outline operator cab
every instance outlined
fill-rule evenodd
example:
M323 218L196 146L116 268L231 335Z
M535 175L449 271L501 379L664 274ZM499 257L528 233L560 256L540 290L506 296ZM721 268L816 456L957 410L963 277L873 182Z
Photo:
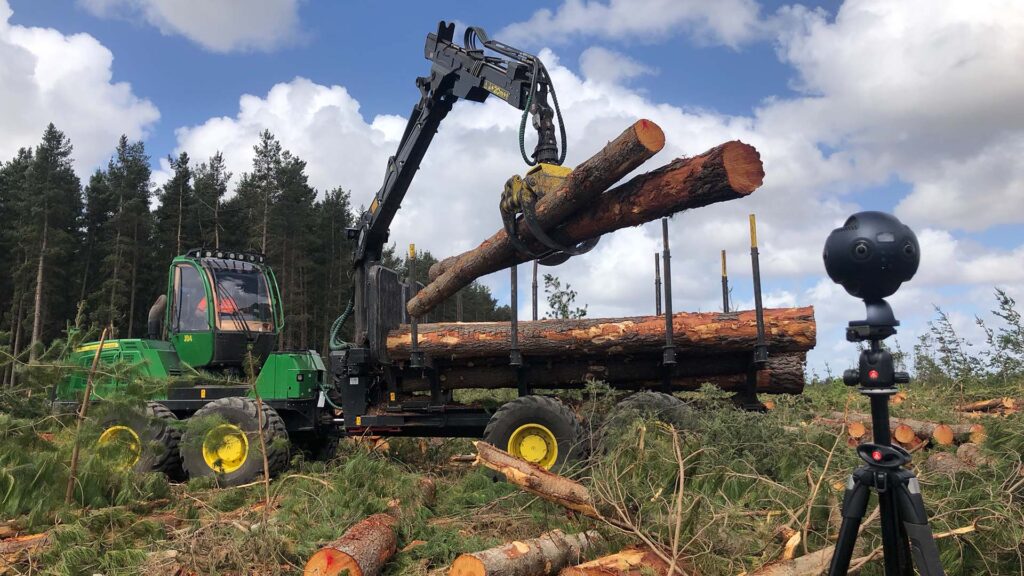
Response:
M244 368L247 351L251 348L254 358L254 367L258 368L274 349L284 321L276 280L263 255L207 249L196 249L174 259L170 269L168 291L170 297L165 320L169 338L183 361L195 368Z

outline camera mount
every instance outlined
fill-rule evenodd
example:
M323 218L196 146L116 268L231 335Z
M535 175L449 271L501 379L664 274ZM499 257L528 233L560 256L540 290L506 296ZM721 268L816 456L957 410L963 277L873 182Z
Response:
M827 240L823 256L829 276L851 294L865 300L866 320L850 322L846 330L847 341L868 343L868 348L861 351L857 369L845 370L843 384L859 387L859 392L870 398L873 442L860 445L856 451L865 464L853 472L847 482L842 508L842 522L828 576L841 576L847 573L871 491L878 494L886 576L911 576L915 564L921 576L945 576L926 513L918 479L907 467L912 457L904 448L890 444L889 398L897 392L897 385L909 383L909 374L895 370L894 358L881 342L895 334L899 323L885 298L916 273L919 257L917 240L912 231L891 215L878 212L863 212L850 217L842 228L835 229Z

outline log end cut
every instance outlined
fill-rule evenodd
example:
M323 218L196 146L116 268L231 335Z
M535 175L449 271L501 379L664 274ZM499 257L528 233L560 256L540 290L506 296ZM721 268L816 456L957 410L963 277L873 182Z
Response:
M304 576L337 576L343 574L347 569L349 576L363 576L360 566L352 556L344 552L331 548L324 548L317 551L308 561L304 570Z
M645 148L650 151L657 152L663 149L665 142L665 135L662 129L654 122L646 119L641 119L635 123L633 127L638 142Z
M751 193L762 185L765 174L759 152L753 146L737 141L732 141L725 144L722 158L730 186L738 192L744 195Z
M487 572L483 562L470 554L463 554L456 558L450 568L449 576L486 576Z

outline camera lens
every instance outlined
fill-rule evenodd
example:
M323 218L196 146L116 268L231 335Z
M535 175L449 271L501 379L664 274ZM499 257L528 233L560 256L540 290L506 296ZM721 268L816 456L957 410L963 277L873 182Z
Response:
M863 260L867 259L870 255L871 250L869 246L865 240L860 240L854 245L853 250L854 257L859 260Z

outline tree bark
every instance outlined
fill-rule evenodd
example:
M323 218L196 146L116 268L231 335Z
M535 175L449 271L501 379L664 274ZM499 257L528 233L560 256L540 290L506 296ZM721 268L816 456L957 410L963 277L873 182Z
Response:
M639 317L525 321L519 323L519 346L526 356L606 356L650 352L663 346L665 339L665 319L659 316ZM678 355L707 355L751 351L757 339L756 318L753 310L735 313L678 313L673 316L673 336ZM450 361L493 357L507 354L510 337L510 322L487 322L483 323L440 323L419 325L418 346L426 355ZM764 309L765 335L771 352L805 352L815 346L816 336L813 308ZM411 350L411 334L408 326L404 325L389 333L387 340L388 355L393 360L408 360Z
M733 140L696 157L676 159L663 167L641 175L599 196L585 208L564 220L560 228L550 234L564 245L574 244L626 227L639 225L680 211L746 196L761 185L764 173L759 154L753 147ZM408 303L407 310L411 315L420 316L477 278L531 258L515 251L502 230L473 250L439 262L430 277L432 281ZM544 247L527 236L523 237L533 251L541 251ZM620 175L604 185L612 184ZM604 190L596 186L587 189Z
M563 568L581 561L594 546L602 543L604 538L596 531L567 535L558 529L530 540L510 542L484 551L462 554L455 559L449 572L449 576L550 576L556 574Z
M396 518L388 514L374 514L352 526L341 537L318 550L308 561L304 570L305 576L336 576L348 572L348 576L377 576L381 571L385 563L395 554L397 545Z
M29 364L34 363L38 357L39 348L41 344L42 320L42 301L43 285L45 276L44 272L45 268L45 257L47 248L48 232L48 215L44 215L42 240L38 258L35 292L34 299L33 322L32 336L29 347Z
M613 554L575 566L563 569L558 576L668 576L669 564L647 547L630 547Z
M611 357L593 358L579 357L531 359L527 378L532 388L581 388L593 380L604 381L619 389L637 389L663 384L664 369L661 363L661 348L654 348L644 357ZM747 384L747 370L752 357L748 352L725 355L709 355L676 364L671 382L675 390L695 390L707 382L728 391L744 390ZM507 366L507 354L491 359L492 365L475 365L471 362L449 365L438 362L441 387L446 390L514 388L518 386L518 375ZM805 353L784 353L770 356L768 368L756 374L757 393L798 394L803 392ZM430 381L419 371L405 371L399 386L400 392L409 393L430 390Z

